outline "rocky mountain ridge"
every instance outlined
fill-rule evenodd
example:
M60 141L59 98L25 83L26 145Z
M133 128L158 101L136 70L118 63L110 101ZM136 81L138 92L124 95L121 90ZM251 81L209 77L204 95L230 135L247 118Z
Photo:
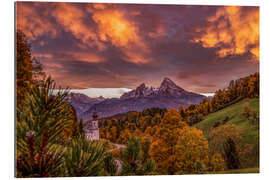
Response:
M173 81L168 78L164 78L159 88L148 87L143 83L133 90L129 92L125 93L119 98L105 98L101 97L97 98L90 98L85 95L80 94L76 96L74 92L69 96L68 100L74 107L77 113L78 118L84 121L91 120L93 112L96 110L100 118L112 116L113 115L130 111L142 111L145 109L154 107L163 108L173 108L178 109L180 105L187 106L190 104L196 104L200 103L205 96L187 91L180 87L176 85Z

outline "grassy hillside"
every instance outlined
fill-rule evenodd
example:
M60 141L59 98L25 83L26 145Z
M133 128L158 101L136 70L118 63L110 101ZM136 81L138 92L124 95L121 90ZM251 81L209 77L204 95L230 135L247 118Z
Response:
M259 100L258 98L248 99L248 98L221 110L214 113L212 113L204 117L202 121L194 125L196 127L200 129L204 132L205 136L208 137L208 135L211 129L216 122L224 120L227 117L229 117L229 121L226 122L229 123L234 124L237 126L242 129L243 132L241 142L240 140L240 145L245 144L251 144L253 145L258 144L259 140L259 124L251 124L248 120L243 114L244 110L244 106L248 105L250 106L252 111L256 111L259 115ZM258 166L258 157L252 157L252 159L249 166L253 166L254 167Z

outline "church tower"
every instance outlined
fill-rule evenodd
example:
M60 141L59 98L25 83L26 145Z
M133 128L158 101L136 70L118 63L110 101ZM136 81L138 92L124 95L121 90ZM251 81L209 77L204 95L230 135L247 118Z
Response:
M86 139L91 141L95 140L99 140L99 133L98 120L98 116L96 111L95 110L92 116L92 120L89 120L86 124L84 129L85 133Z

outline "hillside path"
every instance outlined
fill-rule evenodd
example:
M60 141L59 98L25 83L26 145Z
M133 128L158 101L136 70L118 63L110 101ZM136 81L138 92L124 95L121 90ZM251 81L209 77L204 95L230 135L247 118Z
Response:
M114 159L117 165L117 173L120 173L122 169L122 167L121 160L118 158L116 158ZM122 144L119 144L113 143L116 147L108 151L110 152L123 148L127 147L126 146Z
M119 144L113 143L116 147L108 151L110 152L123 148L127 147L126 146L122 144Z

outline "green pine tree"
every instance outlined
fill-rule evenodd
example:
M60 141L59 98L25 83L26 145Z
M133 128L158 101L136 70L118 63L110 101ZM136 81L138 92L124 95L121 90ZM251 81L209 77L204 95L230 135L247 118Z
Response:
M103 145L98 142L90 141L88 141L82 137L80 137L76 139L73 139L70 145L71 146L68 146L64 156L66 171L66 176L69 177L95 176L106 175L107 173L105 169L104 168L104 162L106 155L106 153Z
M228 170L229 169L239 169L240 167L240 163L238 153L236 149L236 147L234 141L230 138L228 138L223 145L225 157L226 162Z
M142 160L143 158L141 150L140 140L137 138L131 137L128 142L127 145L127 147L121 153L123 164L121 175L142 175L153 174L153 172L155 169L155 164L154 160L150 159L147 159L144 164Z
M65 131L72 128L72 116L68 105L64 100L69 91L65 90L59 90L55 95L53 92L56 85L49 77L40 87L34 85L25 92L25 99L24 106L19 106L17 109L16 130L16 159L17 177L44 177L59 176L63 175L63 147L56 144L63 139L63 135Z

